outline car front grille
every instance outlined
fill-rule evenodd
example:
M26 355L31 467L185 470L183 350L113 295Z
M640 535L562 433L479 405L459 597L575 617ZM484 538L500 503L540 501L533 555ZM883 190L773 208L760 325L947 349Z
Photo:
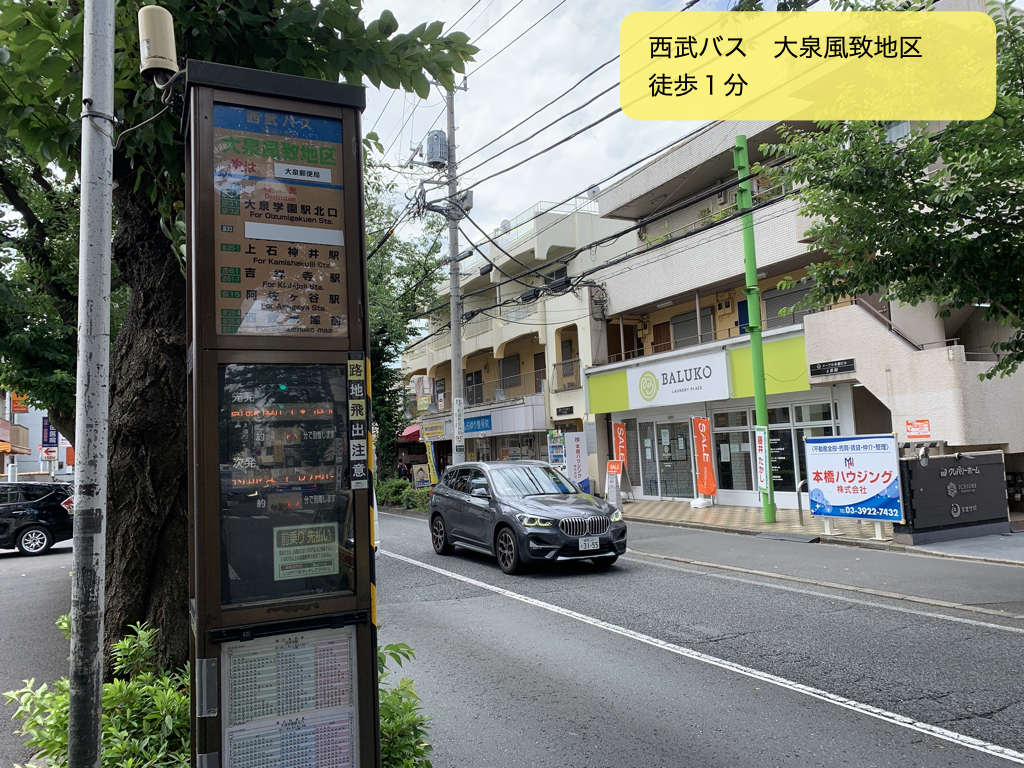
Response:
M558 525L564 534L571 536L600 535L606 533L610 525L609 518L605 516L588 518L580 517L563 518Z

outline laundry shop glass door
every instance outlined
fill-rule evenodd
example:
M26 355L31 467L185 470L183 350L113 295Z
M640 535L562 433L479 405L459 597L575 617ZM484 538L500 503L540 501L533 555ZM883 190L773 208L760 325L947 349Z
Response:
M688 421L678 422L676 421L656 424L657 451L660 485L660 496L671 498L694 498L694 486L693 463L691 455L691 437Z
M650 422L639 423L642 495L646 497L658 498L660 494L658 472L658 448L656 444L657 439L655 423Z

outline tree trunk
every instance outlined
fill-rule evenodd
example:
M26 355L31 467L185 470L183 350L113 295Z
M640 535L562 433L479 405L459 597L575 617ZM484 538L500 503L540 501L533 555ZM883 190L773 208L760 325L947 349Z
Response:
M133 193L127 185L115 188L114 201L118 224L113 246L114 261L130 290L129 309L111 353L110 431L108 494L105 637L109 674L109 647L125 635L129 625L142 620L159 629L157 662L166 666L179 666L187 660L189 624L187 602L188 568L187 517L186 326L185 281L169 240L161 233L157 208L142 191Z

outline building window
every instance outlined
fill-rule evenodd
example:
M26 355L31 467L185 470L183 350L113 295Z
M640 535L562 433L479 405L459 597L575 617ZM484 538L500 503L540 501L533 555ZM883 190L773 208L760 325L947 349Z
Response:
M890 143L895 143L908 136L910 132L910 126L909 121L894 121L884 123L884 127L886 132L886 141Z
M831 403L808 404L776 406L768 408L769 440L772 462L774 488L776 492L794 492L803 475L803 469L806 465L803 438L807 436L829 436L833 435ZM753 436L750 427L756 423L755 410L717 412L712 415L719 487L724 490L756 491L753 469Z
M701 309L700 333L698 337L697 316L696 311L683 314L671 318L673 348L678 349L692 346L713 339L713 314L711 306Z

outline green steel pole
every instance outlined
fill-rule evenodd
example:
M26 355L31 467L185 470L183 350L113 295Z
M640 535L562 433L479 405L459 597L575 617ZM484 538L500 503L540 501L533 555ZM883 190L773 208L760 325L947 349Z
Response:
M741 216L744 252L744 264L746 285L744 292L747 298L751 358L756 416L756 426L768 428L768 414L762 336L760 304L752 212ZM746 136L738 135L735 140L734 155L734 165L740 180L737 195L737 211L752 209L751 179L746 178L750 175ZM773 480L773 472L769 440L765 448L767 490L761 493L764 522L776 523L776 510Z

